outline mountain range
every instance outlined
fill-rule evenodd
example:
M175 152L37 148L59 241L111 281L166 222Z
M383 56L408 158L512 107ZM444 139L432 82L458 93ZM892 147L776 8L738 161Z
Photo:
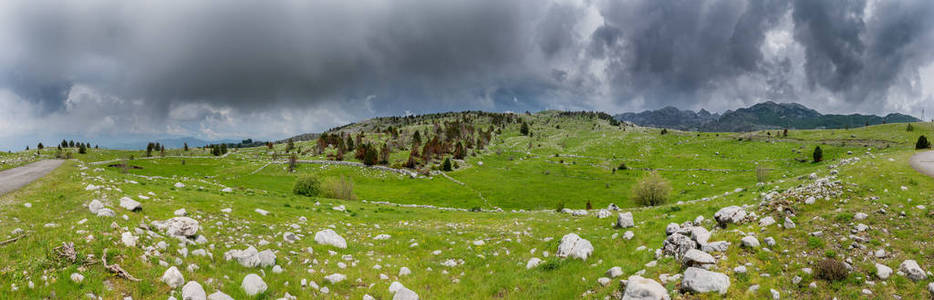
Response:
M912 116L898 113L893 113L883 116L855 114L844 115L834 114L823 114L797 103L778 103L767 101L749 107L726 111L722 114L711 113L703 109L696 112L688 110L681 110L670 106L655 110L649 110L637 113L631 112L614 115L617 120L629 122L642 126L694 131L719 132L738 132L771 129L824 129L845 128L890 123L918 122L922 120Z

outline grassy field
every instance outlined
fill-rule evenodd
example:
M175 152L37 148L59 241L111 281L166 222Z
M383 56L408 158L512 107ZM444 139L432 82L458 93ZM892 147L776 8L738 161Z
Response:
M601 298L619 295L619 280L641 271L647 279L682 273L680 261L654 255L665 239L665 225L706 217L702 225L713 232L712 241L731 241L729 251L717 254L715 270L731 276L728 298L767 299L772 288L786 298L858 298L866 288L873 298L890 299L896 294L908 300L931 297L924 286L931 280L915 282L897 274L885 281L874 277L876 262L896 269L904 259L914 259L926 270L934 267L934 250L929 245L934 228L932 195L934 180L916 172L907 165L916 136L934 130L929 124L915 124L915 132L905 132L903 123L833 131L791 131L787 138L773 138L764 133L716 134L671 131L663 136L657 129L611 126L603 120L562 118L546 113L527 116L534 136L523 136L512 125L496 136L490 146L458 163L462 167L446 174L415 178L371 168L302 163L295 172L288 172L285 164L273 163L270 151L282 153L283 147L239 149L220 159L203 152L179 153L190 157L142 159L139 152L98 150L69 161L45 178L0 198L0 238L16 240L0 246L0 294L16 298L82 298L89 293L106 298L165 299L167 295L182 296L158 279L169 266L178 266L187 281L198 281L209 294L219 290L238 299L250 299L239 286L245 274L258 273L270 288L255 299L274 299L285 296L359 299L367 294L380 299L390 299L389 284L396 280L426 299L465 299L488 298L527 299ZM755 221L720 229L711 221L715 212L728 205L747 205L750 212L784 218L769 206L759 206L763 194L814 184L808 173L827 178L833 171L841 182L840 194L808 204L794 197L781 198L794 212L795 229L760 225ZM352 180L358 201L302 197L290 192L297 177L307 175L323 178L346 177ZM671 182L673 198L667 205L638 209L630 197L633 185L651 169ZM173 211L184 208L199 224L207 243L187 245L143 225L173 217ZM561 202L568 208L582 209L588 200L598 209L614 203L635 214L635 228L613 229L615 217L575 216L553 211ZM250 247L274 250L282 273L274 273L271 268L247 267L224 259L225 251ZM554 257L560 238L573 232L593 243L594 253L586 261ZM826 257L850 261L853 269L844 280L829 282L804 272ZM315 243L315 232L331 228L348 241L346 250ZM460 208L502 208L503 212L470 212L376 204L372 201ZM759 249L741 248L739 239L748 234L776 239L777 245ZM139 282L115 277L100 264L102 254L137 278ZM116 212L116 217L97 217L86 206L95 198ZM79 259L72 261L59 257L52 248L74 241ZM126 158L134 154L129 171L88 162ZM596 280L615 265L625 274L604 287ZM141 201L143 210L134 213L118 206L121 196ZM819 145L824 149L824 163L798 162ZM676 297L721 298L716 294L680 295L677 280L664 284ZM754 171L757 165L769 169L767 182L759 184ZM126 246L120 239L125 231L140 238L136 246ZM323 277L335 273L346 274L347 280L329 284ZM545 260L540 266L526 270L526 262L534 256ZM301 239L293 244L283 240L284 232L295 232ZM869 225L869 231L851 233L858 222ZM852 234L869 239L854 249ZM860 161L832 168L842 160L856 157ZM302 279L313 281L322 289L301 286ZM69 279L73 272L86 277L79 284ZM745 275L732 271L741 264L748 266ZM408 156L400 149L392 160L403 160ZM635 234L631 240L620 238L627 229ZM887 255L877 258L871 253L882 248ZM160 240L169 244L166 249L153 248ZM402 266L412 270L410 275L398 275ZM190 254L203 248L211 257ZM852 219L859 212L870 215L864 220ZM308 153L300 159L326 159ZM382 233L392 236L385 240L373 239ZM624 162L629 169L611 171ZM298 146L313 147L313 143L299 141ZM269 211L267 216L253 211L257 208ZM89 183L103 188L86 191ZM453 259L455 266L441 264Z

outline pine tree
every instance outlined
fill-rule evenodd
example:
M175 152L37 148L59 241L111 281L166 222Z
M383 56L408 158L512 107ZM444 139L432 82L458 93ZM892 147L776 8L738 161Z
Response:
M452 165L450 159L451 158L445 158L445 159L442 165L442 171L452 171Z
M525 136L527 136L530 134L530 130L528 125L527 123L523 121L521 124L520 129L520 133Z
M294 144L293 138L289 138L285 149L285 153L286 151L287 153L294 149L295 145Z
M87 148L84 144L80 144L80 145L78 153L81 154L86 154L87 152Z
M823 156L822 149L818 146L817 146L814 151L813 154L813 162L818 163L816 162L820 162L823 160Z
M189 150L189 148L187 142L183 144L184 149L182 149L186 152L190 151Z
M146 152L146 156L149 157L153 156L152 155L152 152L155 146L154 144L150 142L150 143L147 144Z
M39 144L38 142L37 148L40 150L44 149L44 145L40 142Z

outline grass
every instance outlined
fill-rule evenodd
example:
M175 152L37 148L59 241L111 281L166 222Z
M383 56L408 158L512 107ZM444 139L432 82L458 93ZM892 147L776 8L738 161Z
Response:
M546 114L527 116L534 138L519 136L517 128L506 128L489 149L468 157L449 177L415 178L370 168L301 164L295 173L286 172L286 164L271 164L267 148L240 149L223 158L210 158L197 151L187 158L133 159L130 172L87 162L123 158L140 152L99 150L65 163L60 169L18 191L0 197L0 239L12 238L14 229L22 228L26 236L0 248L0 294L15 298L82 298L89 292L106 298L163 299L172 291L158 280L164 271L160 259L173 266L177 257L186 280L198 280L209 294L219 290L238 299L247 299L238 286L245 274L260 273L270 289L257 299L275 299L287 293L301 297L361 298L365 294L388 300L388 284L397 280L427 299L470 298L582 298L602 298L617 292L617 281L603 288L595 280L615 265L623 268L625 278L643 269L647 278L683 272L678 261L660 258L656 267L645 267L665 239L664 226L704 216L715 241L724 240L734 243L714 269L733 278L727 298L766 298L773 287L787 298L857 298L864 287L883 299L896 294L911 299L929 297L923 285L895 275L884 283L873 277L875 261L896 269L901 260L915 259L926 269L934 268L934 252L927 245L934 230L934 217L914 206L933 207L934 180L919 174L907 165L916 135L933 128L919 123L911 133L894 124L847 130L790 131L788 139L766 140L751 134L692 133L673 131L660 136L657 129L612 127L602 121L551 118ZM757 221L716 230L712 220L714 212L728 205L759 204L760 194L810 183L807 174L829 175L828 166L857 155L862 161L835 169L846 186L842 195L811 204L795 203L797 229L759 228ZM186 246L188 250L207 249L214 257L181 256L177 251L184 246L170 239L137 234L138 225L168 219L181 207L201 223L208 244ZM323 179L348 177L359 200L353 201L292 195L295 179L306 174ZM672 200L666 205L636 209L630 199L633 185L651 168L672 183ZM560 203L579 210L589 200L599 209L613 202L634 213L636 228L613 229L614 218L579 217L553 212ZM81 258L93 254L92 263L108 248L108 262L116 262L143 282L133 282L114 277L97 264L82 265L58 259L51 250L65 242L74 242ZM283 273L244 267L222 258L225 251L249 246L275 250ZM853 260L854 271L842 281L826 282L802 271L827 257ZM587 261L554 258L561 235L573 232L592 242L596 251ZM739 248L740 231L777 239L778 244L768 250ZM331 227L348 241L347 250L315 244L314 232ZM869 224L867 250L850 249L851 242L835 239L849 235L855 223ZM464 208L504 208L503 212L455 211L373 204L370 200ZM101 199L117 212L117 218L94 217L85 206L91 199ZM825 163L799 163L794 158L807 157L818 143L824 150ZM143 202L142 212L130 212L116 206L124 195ZM887 149L854 144L850 138L892 141ZM120 241L121 232L134 232L142 246L126 247ZM159 240L170 244L160 257L142 255ZM298 285L304 278L331 289L328 295ZM323 277L332 273L347 274L348 280L335 284L326 283ZM758 184L756 166L769 167L769 182ZM881 259L868 259L867 251L883 248L891 255ZM296 232L302 239L292 245L281 239L284 231ZM526 271L525 263L534 256L545 260L540 267ZM79 285L67 278L77 271L87 278ZM747 274L734 274L733 267L751 263ZM464 260L454 268L440 265L447 259ZM408 151L393 152L392 160L406 160ZM620 238L625 229L636 233L632 241ZM87 184L106 186L100 191L86 191ZM412 275L397 276L402 266L412 269ZM871 215L866 220L854 220L857 211ZM797 274L804 280L796 286L789 279ZM392 235L388 240L373 240L379 233ZM253 212L257 207L271 212L265 216ZM0 159L29 155L4 153ZM610 171L624 162L630 169ZM746 292L751 285L760 285L757 292ZM199 266L197 271L184 270L191 264ZM299 159L324 159L310 154ZM695 295L699 298L721 298L714 295ZM297 142L307 150L312 143ZM822 230L821 238L808 234ZM818 289L806 287L816 280ZM347 211L332 210L342 204Z

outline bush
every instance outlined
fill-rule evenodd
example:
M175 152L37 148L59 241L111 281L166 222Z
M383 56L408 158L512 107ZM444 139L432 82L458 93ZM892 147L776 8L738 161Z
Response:
M620 163L620 165L616 168L619 170L627 170L628 168L625 163Z
M350 200L356 200L357 198L354 192L354 184L352 180L341 175L340 177L336 178L333 177L325 179L321 186L322 186L322 191L325 197L337 199Z
M651 172L644 177L633 189L633 193L635 204L642 206L656 206L664 203L668 201L669 196L671 189L669 182L656 173L655 172Z
M593 209L592 204L590 200L589 199L586 203L586 206L585 206L587 210L591 210Z
M919 137L916 143L916 149L926 149L931 148L931 145L927 138L923 135Z
M663 128L660 133L662 135L664 135L668 133L668 130Z
M817 146L814 151L813 154L813 162L815 163L820 162L823 160L823 156L822 149L818 146Z
M817 264L816 273L817 278L829 281L839 281L845 279L847 276L849 271L844 263L839 261L835 259L828 258L823 260Z
M906 131L910 132L914 131L914 128L912 124L910 123L908 123L906 127Z
M293 193L297 195L301 195L311 197L317 196L321 191L321 185L319 181L316 177L312 176L303 176L298 179L295 184L293 189Z

